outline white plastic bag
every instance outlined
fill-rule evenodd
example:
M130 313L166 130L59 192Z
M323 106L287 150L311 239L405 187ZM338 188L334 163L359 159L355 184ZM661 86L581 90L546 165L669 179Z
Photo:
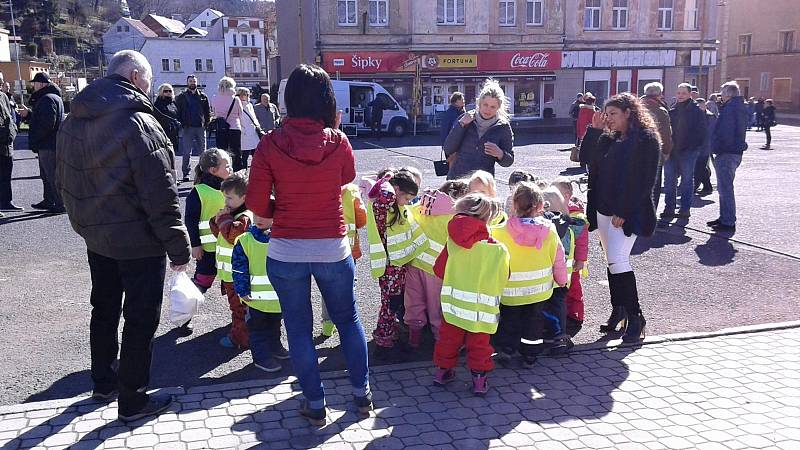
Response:
M171 282L169 294L170 305L169 320L177 326L181 326L188 322L193 316L197 314L205 297L191 280L185 271L174 273Z

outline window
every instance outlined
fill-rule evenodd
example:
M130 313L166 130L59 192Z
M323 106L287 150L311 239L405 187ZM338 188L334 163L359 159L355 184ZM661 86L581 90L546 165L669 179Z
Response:
M130 28L127 24L124 28L125 32L129 32L130 30Z
M195 59L195 71L202 71L202 60L200 59Z
M251 46L256 46L256 43L255 34L251 34L250 37Z
M780 50L784 53L790 53L794 51L794 30L790 31L780 31Z
M437 24L442 25L465 25L465 0L437 0Z
M233 39L233 46L237 46L237 35L235 34L232 35Z
M167 72L170 70L169 67L169 59L162 59L162 70L163 72Z
M674 0L658 0L658 30L671 30L673 27L673 4Z
M386 26L388 23L388 0L369 0L369 24L372 26Z
M613 0L612 15L612 28L618 30L624 30L628 28L628 0Z
M173 70L177 72L181 71L181 60L179 59L173 59Z
M746 35L739 35L739 55L750 55L751 51L751 45L752 37L751 33Z
M768 91L769 89L769 82L771 75L771 73L763 72L760 75L760 90L763 91Z
M206 71L211 72L213 72L213 60L211 59L206 59Z
M773 94L772 96L775 101L787 102L791 102L791 88L792 78L773 78Z
M241 45L244 47L248 46L248 36L245 34L241 34Z
M256 73L258 72L257 61L256 59L252 59L252 73Z
M699 17L698 0L686 0L685 13L685 21L684 30L699 30Z
M356 5L356 0L337 0L337 10L338 24L346 26L352 26L357 24Z
M543 25L543 0L527 0L527 25Z
M122 26L117 26L117 32L122 32Z
M600 29L601 17L601 0L586 0L585 14L584 21L584 29L589 30L596 30Z
M207 22L205 21L201 21L201 27L205 28L206 26L207 28Z
M515 26L515 0L499 0L499 25L504 26Z

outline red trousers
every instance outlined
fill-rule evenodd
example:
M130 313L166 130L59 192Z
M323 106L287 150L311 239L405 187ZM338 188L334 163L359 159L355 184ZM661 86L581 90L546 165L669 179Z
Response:
M461 346L466 345L467 357L467 365L472 372L488 372L494 368L492 357L494 350L490 342L491 335L484 333L472 333L450 324L443 320L439 332L439 338L436 342L433 359L435 365L444 369L450 369L456 367Z
M567 310L567 317L583 322L584 318L584 300L581 281L580 271L576 271L571 274L571 283L565 299Z
M245 349L249 348L249 336L245 318L246 318L247 306L242 303L235 290L232 282L221 282L222 293L227 296L231 313L232 321L230 335L231 341L241 349Z

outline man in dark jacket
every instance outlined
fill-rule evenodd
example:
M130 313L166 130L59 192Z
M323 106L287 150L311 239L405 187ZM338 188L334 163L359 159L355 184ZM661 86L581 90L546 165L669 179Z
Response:
M191 168L190 159L192 154L198 155L203 153L206 149L206 128L210 122L210 112L209 101L206 95L198 88L196 76L192 74L187 77L187 88L175 100L183 132L181 144L183 182L190 181Z
M129 421L161 412L171 405L172 397L146 394L152 354L152 339L159 323L167 256L173 271L184 271L190 258L189 237L181 219L171 143L154 115L156 111L148 96L152 74L150 66L144 56L132 50L124 50L114 55L108 66L108 76L93 82L75 97L71 105L71 112L59 131L57 179L73 229L85 240L92 283L91 299L92 311L90 326L91 371L95 399L110 401L119 393L119 420ZM125 320L118 372L112 368L118 353L118 325L121 311Z
M569 112L569 114L573 121L573 130L575 134L575 139L577 143L578 140L578 132L577 128L578 118L580 111L580 107L584 102L584 93L578 93L575 101L571 105Z
M691 85L682 82L678 87L676 93L677 103L670 111L670 120L672 128L672 151L669 157L664 163L664 180L665 210L660 216L664 219L669 219L674 217L689 218L693 200L695 163L704 144L706 133L706 125L705 112L701 110L691 96ZM678 182L680 177L680 193L681 199L679 211L675 213Z
M384 106L384 102L379 93L368 105L369 110L369 114L368 114L371 131L372 136L380 140L381 136Z
M24 107L20 111L20 115L29 125L28 141L31 150L38 153L40 172L43 184L43 200L31 206L36 209L42 209L54 214L63 214L65 210L60 196L55 187L56 145L56 135L63 119L64 107L59 88L51 83L48 74L39 71L32 80L34 92L30 99L31 109Z
M0 92L0 210L5 211L21 211L24 209L15 205L12 202L13 197L11 183L13 167L13 146L17 131L13 107L6 93ZM0 72L0 85L4 85L3 76ZM4 216L0 211L0 217Z
M454 92L450 97L450 105L446 111L442 115L440 126L440 141L443 146L451 129L458 119L465 111L465 98L463 93L459 92Z
M654 208L658 208L662 189L663 169L664 163L669 157L672 150L672 130L668 107L663 99L663 85L657 81L644 85L645 96L641 97L642 102L649 112L656 124L658 133L661 140L661 151L653 193L653 200Z
M721 94L723 103L711 141L711 151L715 156L713 163L717 179L717 188L719 196L720 212L719 218L706 223L716 231L735 231L736 217L736 208L734 190L734 180L736 171L741 163L743 152L747 149L746 136L746 131L748 123L748 113L738 85L734 80L722 85Z
M707 121L706 138L703 146L695 165L694 177L695 189L698 195L702 196L711 194L713 191L711 180L710 158L711 152L711 140L716 124L717 117L706 106L711 103L702 98L698 98L696 101L701 109L705 112Z

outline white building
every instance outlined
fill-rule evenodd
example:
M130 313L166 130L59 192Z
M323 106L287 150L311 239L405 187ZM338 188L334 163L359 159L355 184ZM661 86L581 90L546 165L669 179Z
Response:
M0 62L7 62L11 61L11 56L9 36L9 31L0 27Z
M249 86L256 84L267 84L267 53L265 43L265 20L254 17L224 17L216 21L209 31L209 38L224 39L225 47L225 67L227 75L234 78L237 82Z
M217 83L225 74L224 41L220 39L154 38L147 40L141 50L152 66L153 72L152 91L155 96L159 86L163 83L171 83L178 95L186 85L186 79L188 75L193 74L197 77L198 84L211 94L215 93Z
M157 37L156 33L145 25L141 21L123 17L111 26L103 35L103 51L106 61L110 60L111 56L118 51L127 49L140 51L147 39Z
M192 27L208 31L211 27L214 21L222 17L225 15L221 12L211 8L207 8L192 18L186 26L188 28Z

